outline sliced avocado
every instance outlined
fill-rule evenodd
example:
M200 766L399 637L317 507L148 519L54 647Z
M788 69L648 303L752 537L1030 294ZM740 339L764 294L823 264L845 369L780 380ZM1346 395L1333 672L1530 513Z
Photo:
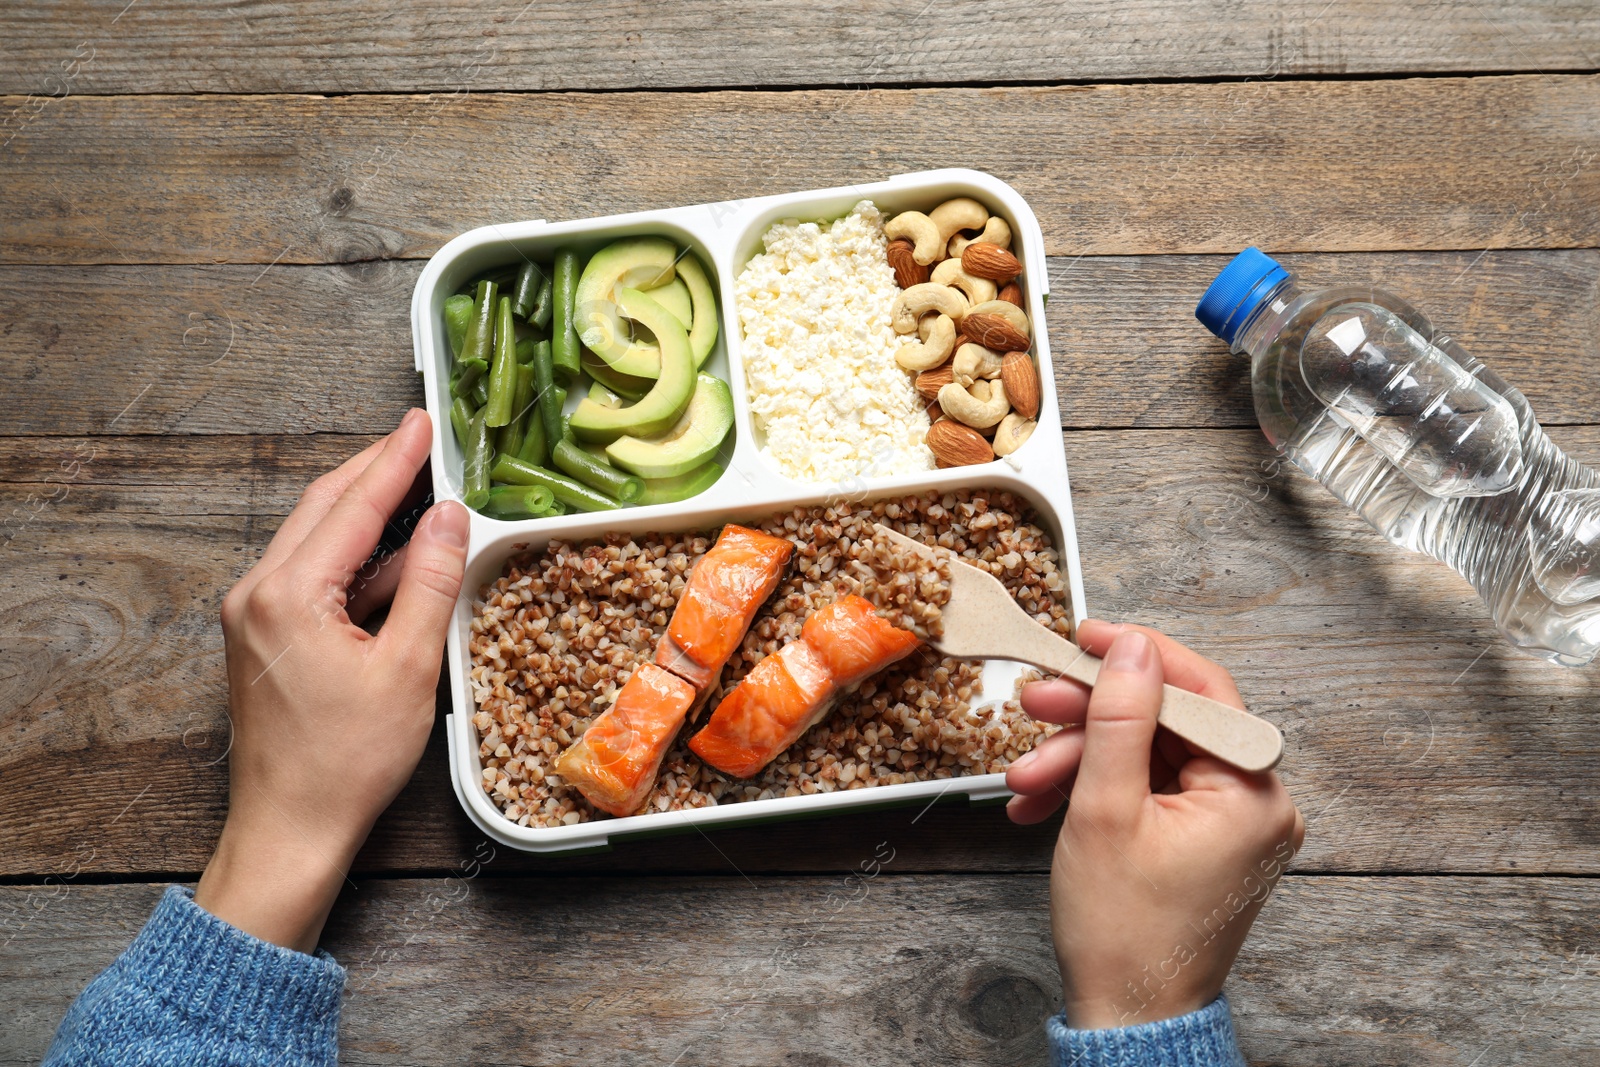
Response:
M623 436L607 445L607 455L614 465L646 478L669 478L683 474L703 464L717 452L733 423L733 404L729 386L720 379L705 373L699 373L694 394L680 419L664 436L646 441L635 436Z
M721 477L724 468L714 460L684 474L671 478L646 480L643 493L633 504L640 506L681 501L697 495L709 488Z
M697 390L693 359L687 335L680 323L661 305L639 290L624 286L617 295L618 306L622 313L652 331L660 345L661 360L660 373L651 391L635 404L619 408L606 408L585 396L571 417L571 431L581 440L608 443L624 435L655 438L674 426Z
M603 407L612 408L619 408L623 406L622 399L619 395L600 382L596 381L591 384L587 392L587 397Z
M672 282L649 291L650 296L669 310L690 334L692 348L694 339L692 328L693 314L693 301L683 276L673 278Z
M717 305L713 287L703 266L695 254L688 252L681 257L677 265L677 279L685 284L692 299L692 324L689 328L689 338L697 369L704 365L716 342L718 331Z
M655 384L654 378L641 378L618 373L592 353L585 353L582 359L582 369L597 382L601 383L625 399L635 401L643 398Z
M659 373L660 359L658 341L631 340L629 330L618 314L618 294L625 287L638 291L666 285L674 279L678 248L671 240L661 237L634 237L612 242L590 258L579 277L574 297L574 324L584 345L621 373L653 378Z

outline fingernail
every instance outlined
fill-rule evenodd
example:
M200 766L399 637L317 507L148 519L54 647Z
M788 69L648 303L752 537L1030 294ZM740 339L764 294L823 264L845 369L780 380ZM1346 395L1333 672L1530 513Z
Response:
M1049 679L1032 681L1025 683L1019 695L1022 699L1030 701L1039 697L1054 683Z
M1038 755L1037 750L1030 750L1019 757L1009 765L1009 770L1019 770L1023 769L1033 762L1034 762Z
M1130 673L1143 673L1149 670L1153 664L1154 646L1148 637L1137 631L1130 630L1121 634L1114 640L1103 661L1102 670L1122 671Z
M403 429L409 427L425 414L422 409L413 407L407 411L399 427Z
M466 508L452 501L446 501L435 506L430 512L428 520L428 533L441 543L458 549L465 548L468 539L469 521Z

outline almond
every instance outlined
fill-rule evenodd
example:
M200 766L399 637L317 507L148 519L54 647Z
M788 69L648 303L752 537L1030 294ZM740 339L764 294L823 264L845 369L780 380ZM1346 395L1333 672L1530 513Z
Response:
M928 399L936 399L939 391L944 385L953 383L954 378L953 361L948 361L939 367L917 374L914 385L919 394Z
M1021 271L1021 264L1013 254L998 245L980 242L974 242L965 246L961 253L961 262L963 270L970 275L1003 283L1015 278Z
M913 254L914 244L910 239L898 238L889 242L887 249L887 260L895 274L897 283L901 289L906 289L929 280L931 268L916 262Z
M1024 307L1021 287L1014 282L1003 285L996 298L1012 304L1020 309Z
M961 331L983 347L1002 352L1025 351L1029 345L1029 339L998 314L967 314L961 324Z
M1002 361L1001 380L1014 411L1028 420L1037 417L1040 401L1040 384L1036 368L1026 352L1014 351L1006 354Z
M993 460L994 454L989 442L975 430L951 419L940 419L931 426L926 436L926 442L936 458L942 465L957 466L980 464Z

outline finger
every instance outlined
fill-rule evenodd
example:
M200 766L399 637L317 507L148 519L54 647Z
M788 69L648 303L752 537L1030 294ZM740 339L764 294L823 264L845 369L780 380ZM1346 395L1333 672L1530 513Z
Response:
M352 623L359 626L375 611L391 601L398 586L405 562L407 546L403 546L392 554L370 562L357 574L350 587L350 599L345 609Z
M1151 782L1152 791L1160 791L1174 782L1179 772L1193 754L1187 743L1166 729L1158 729L1155 742L1159 759L1152 761Z
M1007 816L1016 825L1032 825L1047 819L1065 803L1071 791L1070 781L1059 789L1053 789L1041 794L1030 796L1014 796L1007 802Z
M462 583L470 520L464 506L447 500L431 507L408 545L390 613L379 634L379 643L394 661L437 672L441 659L448 627Z
M309 583L347 582L371 555L397 507L407 498L431 444L431 428L426 412L413 408L370 463L350 484L290 556L284 566L292 568L298 578Z
M315 480L303 491L296 505L277 530L261 557L240 584L252 584L281 565L300 544L349 486L382 450L387 440L386 436Z
M1068 729L1051 736L1011 764L1006 773L1006 785L1012 792L1023 795L1035 795L1065 784L1077 770L1083 749L1083 730Z
M1306 832L1306 823L1302 813L1296 807L1294 826L1292 837L1293 848L1295 853L1299 852L1304 843Z
M1150 794L1150 765L1162 693L1162 665L1154 642L1142 633L1131 631L1119 635L1106 652L1089 703L1084 729L1084 748L1073 796L1074 803L1084 803L1089 813L1100 813L1111 819L1130 819Z
M1059 724L1082 724L1086 715L1089 697L1089 688L1064 678L1031 682L1024 686L1020 695L1021 706L1028 715L1036 720Z
M1130 624L1109 623L1101 620L1085 620L1078 628L1076 636L1080 646L1093 654L1103 656L1118 635L1131 631L1142 633L1154 641L1160 654L1166 682L1179 687L1243 709L1244 703L1230 674L1225 668L1152 628Z

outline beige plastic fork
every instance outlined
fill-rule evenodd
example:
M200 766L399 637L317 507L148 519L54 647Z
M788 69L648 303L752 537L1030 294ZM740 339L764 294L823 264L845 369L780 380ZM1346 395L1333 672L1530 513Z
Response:
M931 643L944 654L965 658L1003 659L1025 663L1093 687L1102 661L1034 621L995 577L963 562L950 553L942 553L951 566L950 600L942 609L942 637ZM1225 704L1167 684L1157 721L1177 736L1214 757L1246 771L1262 773L1276 766L1284 753L1281 732L1270 722ZM878 524L877 529L905 548L932 556L936 550Z

